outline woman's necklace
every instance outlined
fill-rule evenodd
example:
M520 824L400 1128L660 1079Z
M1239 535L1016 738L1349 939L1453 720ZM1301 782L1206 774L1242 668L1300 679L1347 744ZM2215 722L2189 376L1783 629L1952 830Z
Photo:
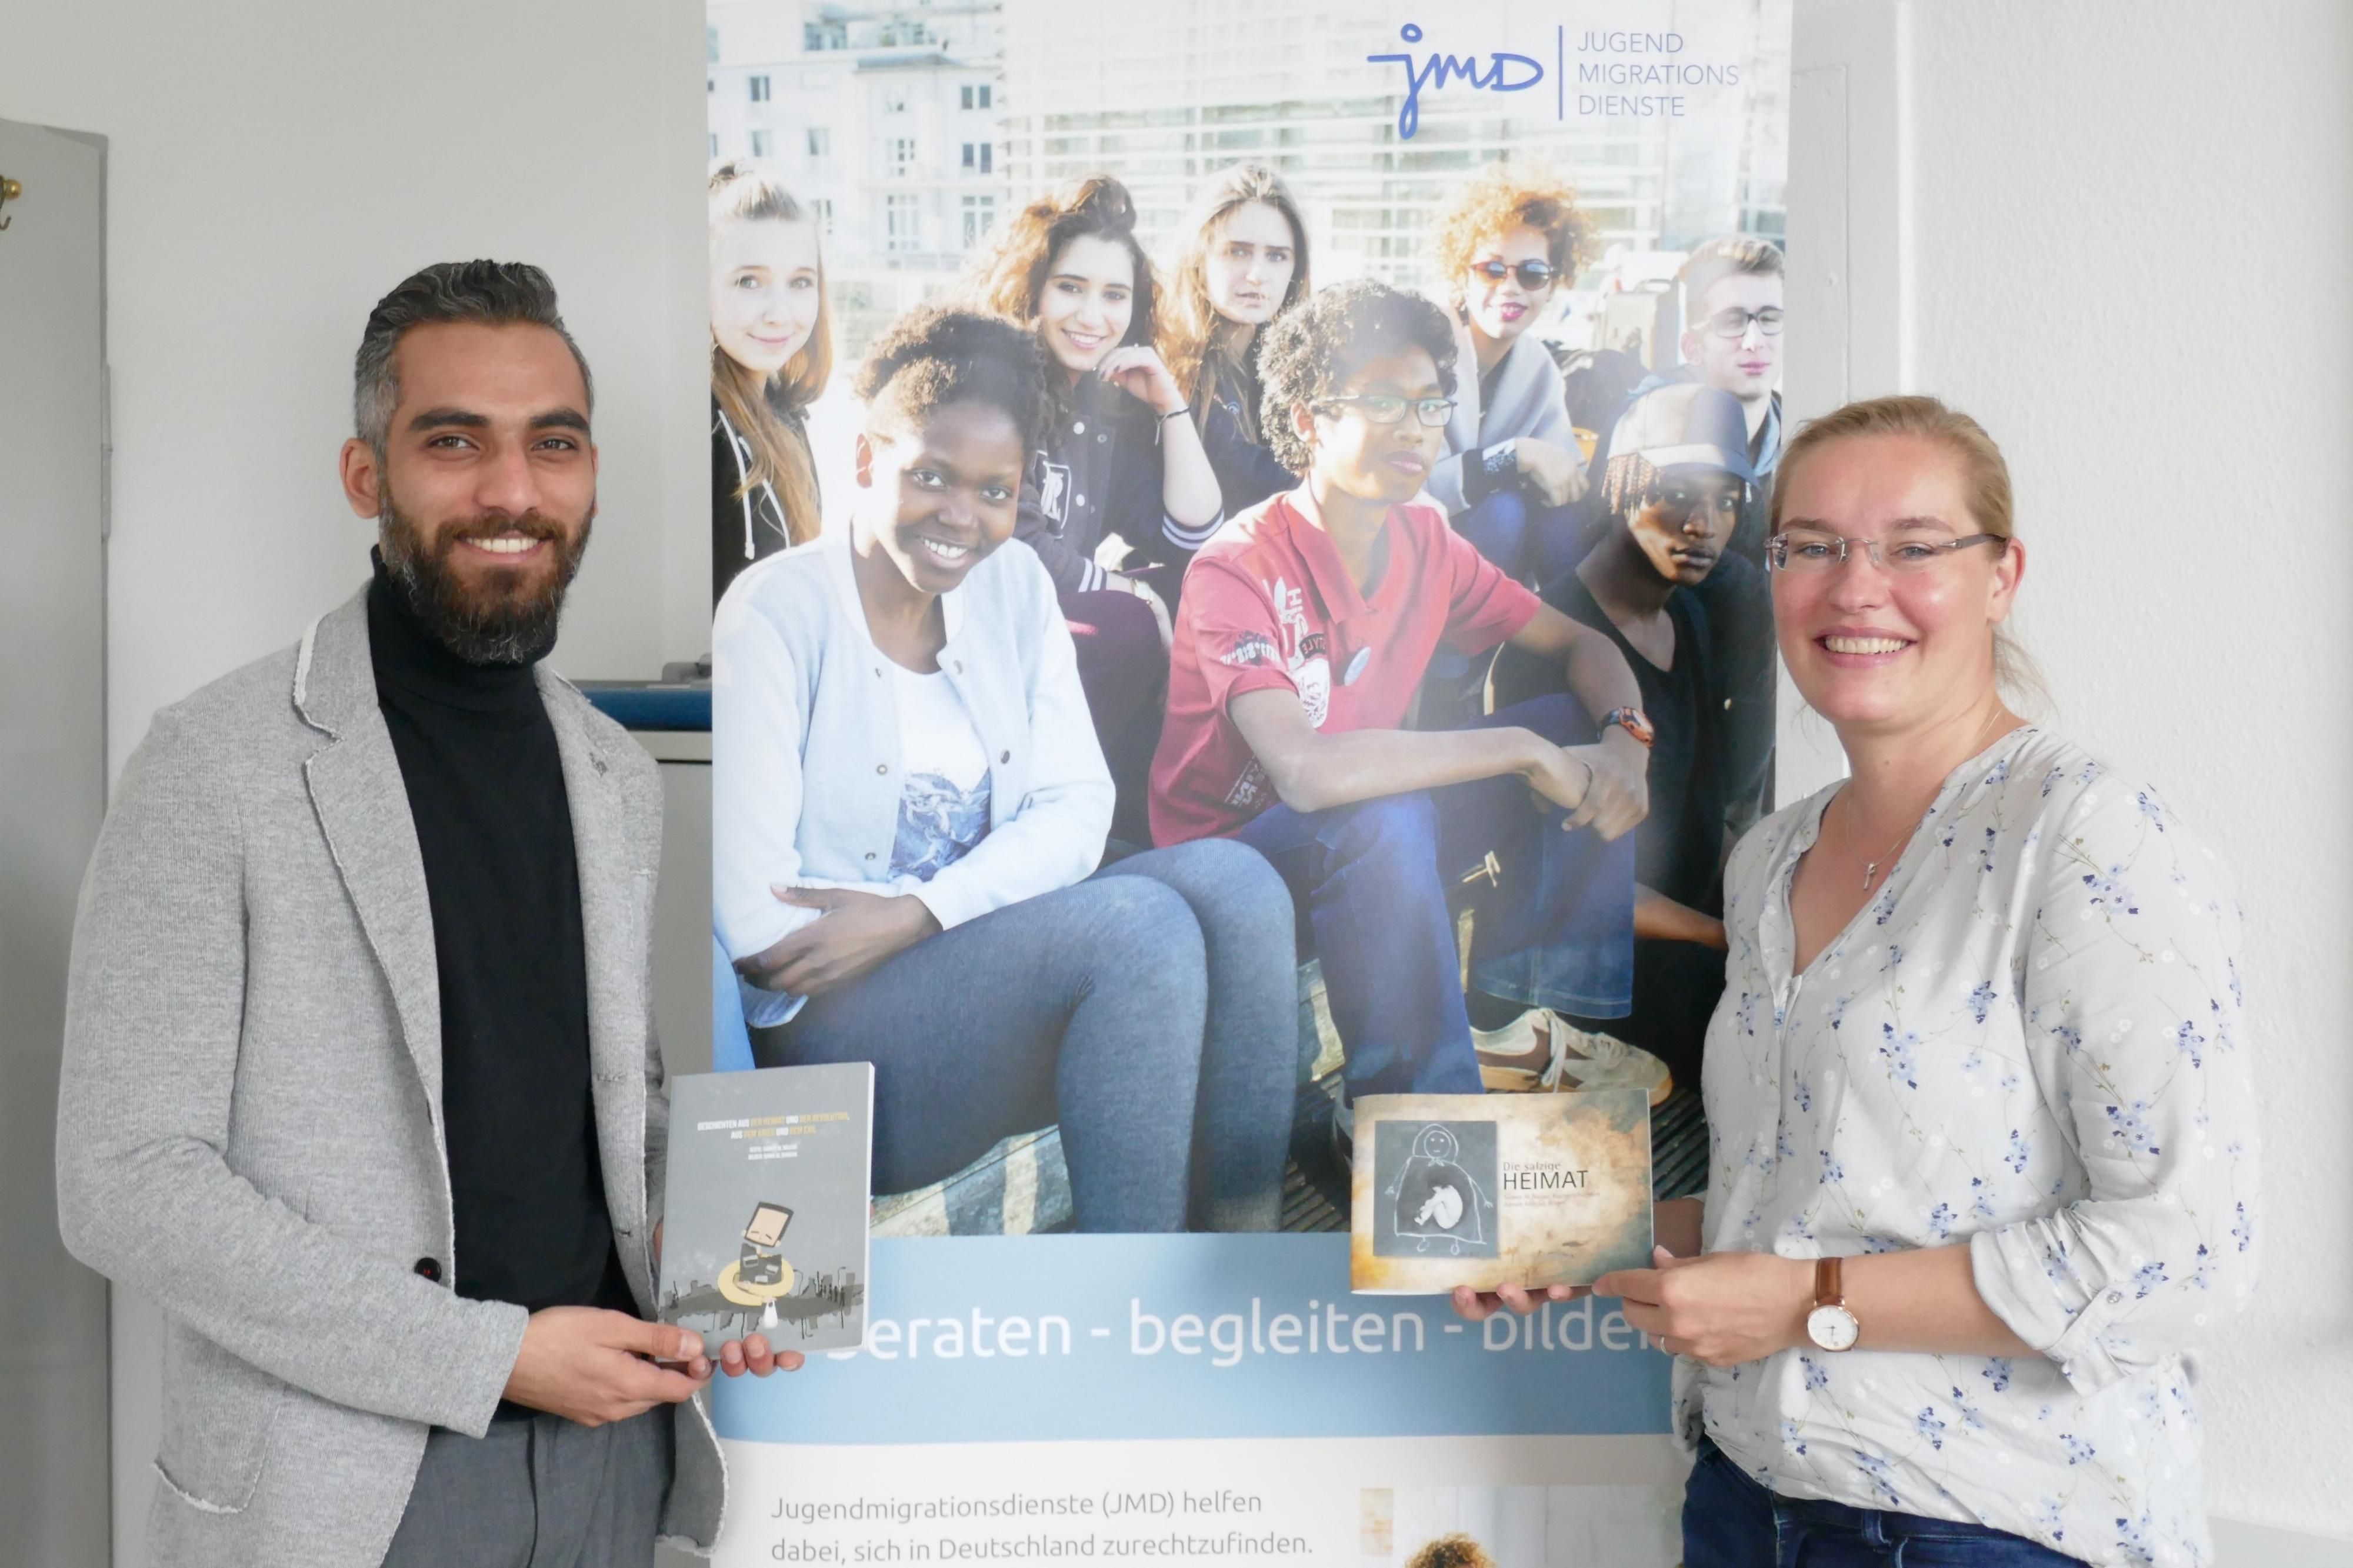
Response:
M1888 863L1892 872L1893 864L1890 858L1907 843L1918 826L1916 819L1875 857L1865 859L1861 886L1865 894L1870 892L1883 863ZM1997 707L1970 745L1968 755L1974 756L1982 749L1989 734L2004 715L2004 710ZM1852 833L1854 808L1851 806L1849 816L1841 825L1842 846L1851 858L1862 858L1854 851Z
M1878 856L1865 860L1861 889L1867 893L1871 891L1881 864L1909 841L1916 824L1904 829L1900 837L1891 841ZM1851 858L1861 858L1854 851L1852 835L1852 808L1850 808L1850 816L1842 825L1841 837L1843 846Z

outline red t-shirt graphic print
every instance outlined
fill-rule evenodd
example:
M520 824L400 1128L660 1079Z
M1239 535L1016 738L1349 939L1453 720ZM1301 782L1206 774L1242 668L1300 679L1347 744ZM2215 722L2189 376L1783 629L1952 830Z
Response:
M1192 561L1176 626L1166 715L1152 773L1151 826L1160 846L1232 832L1275 802L1274 790L1227 711L1233 696L1278 686L1295 692L1314 728L1334 732L1400 727L1434 651L1441 646L1466 655L1485 651L1516 634L1536 613L1538 599L1481 556L1435 507L1409 502L1392 508L1388 521L1388 557L1368 595L1358 590L1324 530L1305 515L1311 504L1303 489L1274 497L1228 524Z

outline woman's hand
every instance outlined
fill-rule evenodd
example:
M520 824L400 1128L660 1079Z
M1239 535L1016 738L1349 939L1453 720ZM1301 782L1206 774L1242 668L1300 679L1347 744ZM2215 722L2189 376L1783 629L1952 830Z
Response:
M1569 505L1584 498L1588 481L1581 459L1576 452L1535 437L1521 437L1514 443L1514 449L1519 472L1529 480L1542 500L1551 507Z
M923 901L910 895L882 895L846 889L800 889L776 884L770 890L781 902L820 911L820 917L790 933L771 947L737 963L738 970L754 986L811 997L855 981L900 952L942 929Z
M1595 1281L1594 1293L1623 1298L1623 1317L1670 1353L1690 1356L1715 1368L1756 1361L1806 1342L1803 1325L1813 1302L1813 1264L1765 1253L1731 1250L1680 1259L1662 1247L1654 1249L1654 1268L1614 1271Z
M1471 1321L1481 1321L1506 1308L1525 1317L1535 1311L1546 1301L1568 1300L1594 1293L1588 1286L1555 1285L1541 1287L1504 1285L1491 1292L1477 1292L1467 1287L1459 1287L1451 1293L1451 1303L1458 1315Z
M1155 349L1147 344L1133 344L1114 348L1098 363L1095 374L1166 416L1187 406L1185 396Z

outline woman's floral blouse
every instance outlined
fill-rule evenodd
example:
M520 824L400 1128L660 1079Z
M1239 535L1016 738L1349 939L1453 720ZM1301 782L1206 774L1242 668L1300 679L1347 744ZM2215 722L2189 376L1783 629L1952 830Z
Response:
M2058 737L2028 727L2005 736L1950 775L1880 891L1802 974L1794 974L1789 883L1836 786L1764 821L1742 841L1727 873L1728 984L1707 1037L1704 1084L1713 1151L1704 1232L1709 1250L1766 1250L1798 1258L1967 1244L1979 1295L2041 1357L2017 1359L1799 1349L1725 1370L1678 1363L1677 1428L1691 1441L1704 1429L1726 1454L1778 1493L1989 1524L2098 1564L2200 1564L2211 1557L2201 1506L2199 1420L2182 1357L2246 1301L2255 1275L2256 1117L2238 969L2239 914L2223 866L2157 797Z

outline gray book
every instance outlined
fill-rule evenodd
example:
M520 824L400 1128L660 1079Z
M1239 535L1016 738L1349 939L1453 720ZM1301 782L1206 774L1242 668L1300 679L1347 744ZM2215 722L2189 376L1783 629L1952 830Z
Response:
M867 1062L681 1076L672 1079L659 1314L661 1321L701 1331L712 1354L725 1342L762 1332L775 1348L810 1352L860 1347L866 1320L873 1068Z

